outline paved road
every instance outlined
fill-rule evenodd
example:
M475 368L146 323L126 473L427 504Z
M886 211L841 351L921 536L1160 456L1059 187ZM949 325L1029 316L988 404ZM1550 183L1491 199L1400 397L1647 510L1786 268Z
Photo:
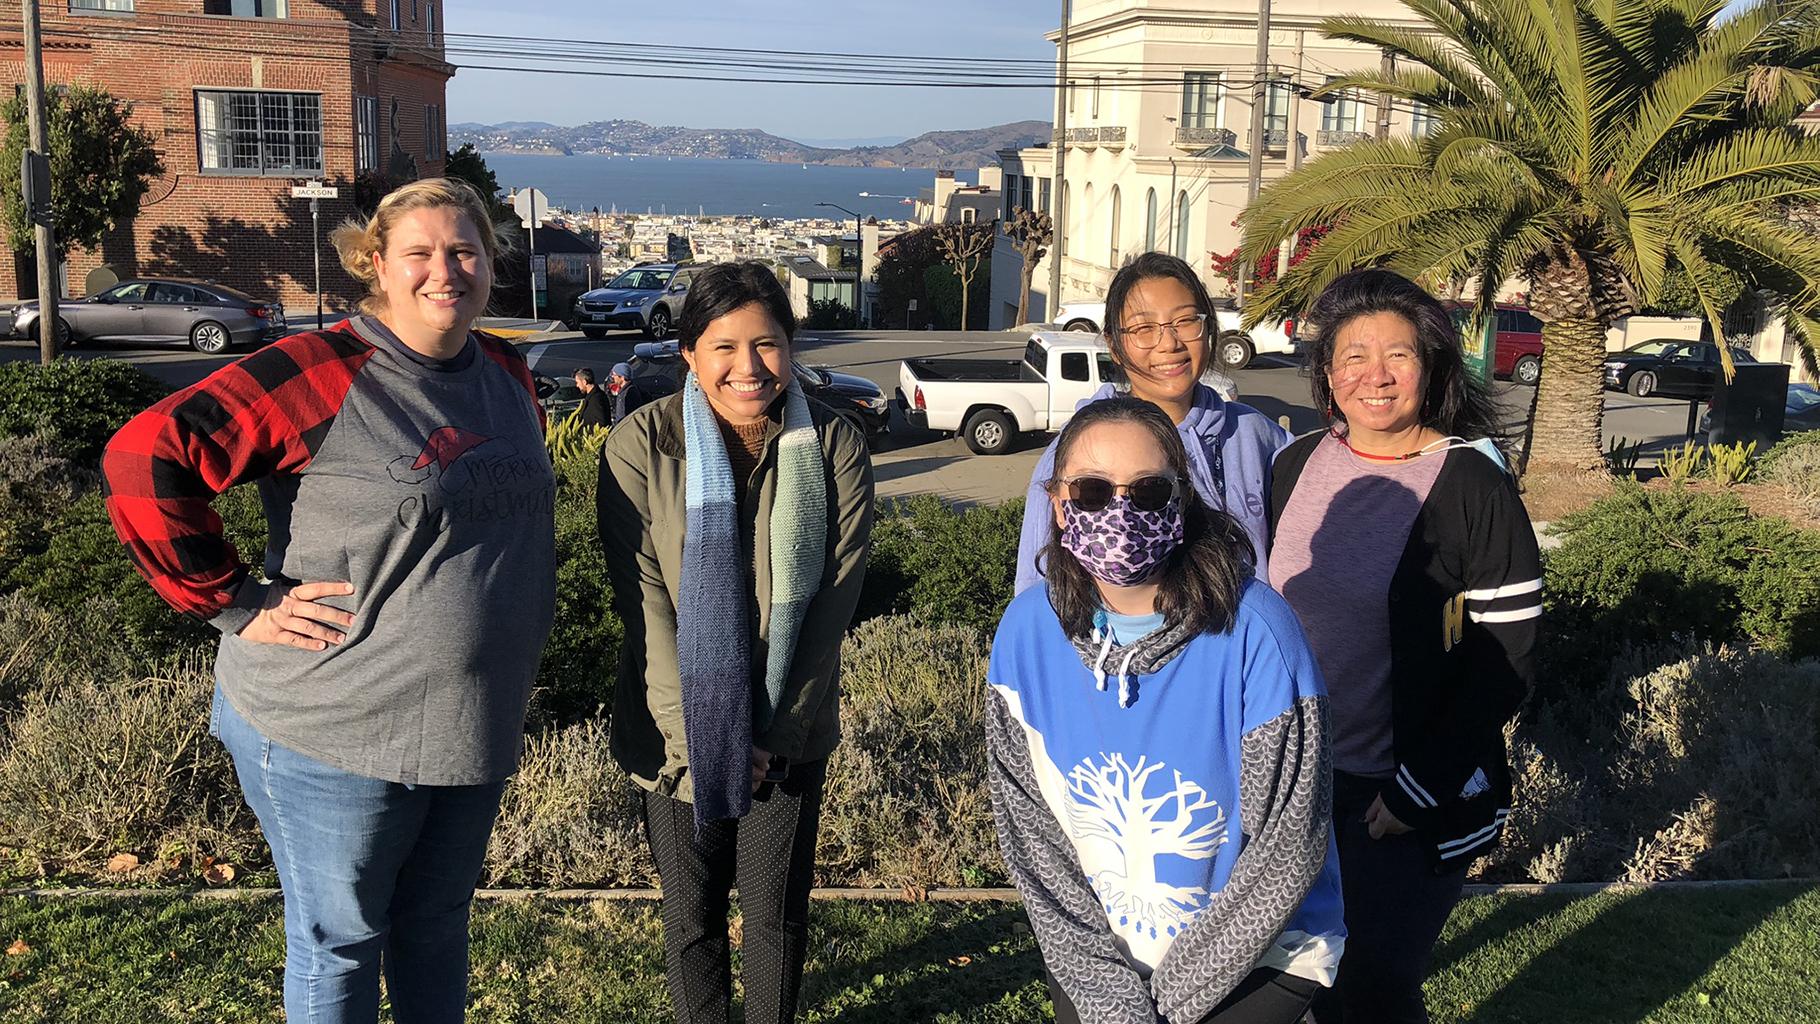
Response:
M1009 455L975 457L959 439L910 429L894 409L891 434L878 446L874 460L880 493L891 497L932 492L962 502L996 502L1023 492L1047 438L1040 435L1024 438ZM905 358L956 355L1018 357L1025 346L1023 336L948 332L877 332L819 337L812 333L799 337L799 354L804 361L857 374L878 383L889 397L896 388L899 362ZM1253 367L1235 375L1242 400L1274 418L1288 417L1291 429L1299 433L1320 426L1298 362L1262 356ZM1654 450L1681 442L1685 426L1687 403L1668 399L1636 399L1622 393L1607 393L1604 425L1607 437L1624 437ZM600 375L615 362L627 358L640 337L629 332L593 342L573 332L526 344L525 351L535 371L552 376L567 376L578 366L592 366ZM205 356L183 349L149 350L110 346L82 347L70 354L81 359L102 356L129 360L172 386L187 386L231 360L230 356ZM1526 413L1531 392L1526 388L1500 383L1501 398L1515 421ZM24 341L0 341L0 362L36 358L36 347Z

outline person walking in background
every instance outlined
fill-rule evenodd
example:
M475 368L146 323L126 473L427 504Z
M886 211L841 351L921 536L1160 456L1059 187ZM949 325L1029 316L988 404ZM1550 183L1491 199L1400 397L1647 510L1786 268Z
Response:
M1085 405L1060 434L1042 511L1054 524L1044 552L1046 579L1013 600L997 630L988 667L988 774L999 841L1047 966L1057 1021L1099 1024L1294 1024L1334 975L1346 940L1331 827L1325 699L1315 661L1290 608L1251 572L1249 540L1233 517L1199 499L1179 426L1153 403L1122 396Z
M231 753L242 789L271 847L284 898L286 1016L293 1024L377 1021L382 968L396 1021L462 1021L467 985L469 908L503 787L519 760L527 699L555 610L554 484L530 370L514 347L470 329L488 303L497 248L488 207L467 184L424 178L386 195L369 221L344 225L332 235L344 268L370 290L361 314L325 330L287 337L171 396L132 420L109 443L103 461L109 514L133 561L163 599L221 630L211 728ZM258 485L270 530L261 576L228 544L209 502L228 487L253 480Z
M598 386L593 368L583 367L576 370L573 377L576 387L584 396L577 412L583 426L591 428L608 428L612 422L609 393Z
M609 388L611 395L611 422L615 426L649 401L651 397L647 390L632 377L629 364L622 362L614 365L609 375Z
M681 392L636 410L611 432L604 450L598 492L600 538L624 632L609 742L615 758L642 789L647 837L660 875L669 989L677 1019L685 1024L727 1021L730 1010L729 891L737 881L742 917L746 1021L761 1024L794 1020L806 948L808 906L827 757L838 743L838 679L841 641L858 601L869 551L874 485L865 439L856 428L803 393L790 367L794 319L787 294L767 266L749 262L712 265L696 274L678 322L681 353L689 371Z
M1103 388L1082 405L1124 394L1156 404L1175 423L1188 453L1190 478L1201 500L1237 519L1252 544L1252 562L1262 573L1267 553L1267 509L1271 458L1290 440L1288 433L1255 408L1224 400L1200 379L1209 362L1216 319L1210 296L1192 266L1169 254L1148 251L1129 260L1115 275L1106 296L1104 336L1121 381ZM1015 592L1022 593L1041 580L1044 569L1037 562L1053 531L1046 485L1053 475L1058 442L1052 442L1038 462L1029 485L1016 565Z
M1269 579L1299 615L1332 695L1335 779L1334 812L1350 937L1335 989L1316 1002L1320 1024L1398 1024L1427 1021L1421 988L1434 943L1459 897L1468 865L1495 845L1511 804L1511 782L1503 733L1533 681L1533 648L1541 606L1541 573L1535 533L1494 441L1496 414L1486 389L1467 372L1449 312L1419 286L1388 270L1346 273L1323 292L1309 315L1316 329L1309 356L1315 405L1329 417L1329 428L1294 441L1275 461L1271 507L1273 539Z

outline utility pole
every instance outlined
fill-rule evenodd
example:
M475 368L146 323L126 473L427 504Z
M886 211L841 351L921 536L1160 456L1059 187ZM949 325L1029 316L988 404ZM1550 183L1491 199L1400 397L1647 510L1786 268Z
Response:
M1378 140L1386 140L1389 136L1391 113L1391 98L1389 94L1381 92L1378 97L1376 112L1375 137ZM1385 49L1382 54L1381 63L1381 75L1387 79L1395 73L1395 57L1389 49Z
M39 299L39 343L41 363L48 365L58 356L59 290L57 279L58 263L54 243L51 209L40 209L34 218ZM38 0L22 0L23 29L26 60L29 141L32 152L48 157L48 147L42 57L42 38Z
M1247 185L1247 207L1257 197L1260 187L1265 146L1265 114L1270 85L1269 48L1270 0L1259 0L1250 130L1251 136ZM1238 285L1240 305L1244 305L1251 274L1250 264L1241 264ZM1288 142L1291 147L1296 143L1292 137Z
M1299 29L1296 33L1295 54L1295 69L1289 93L1288 130L1288 170L1290 174L1300 169L1302 161L1302 152L1300 144L1300 112L1303 98L1300 83L1303 68L1305 32ZM1278 279L1286 274L1296 241L1294 235L1280 244L1278 258Z
M1061 304L1062 280L1062 266L1067 224L1065 198L1065 178L1067 111L1070 98L1067 68L1069 44L1070 0L1062 0L1057 89L1057 118L1053 142L1054 182L1051 197L1053 236L1049 293L1046 314L1052 320Z

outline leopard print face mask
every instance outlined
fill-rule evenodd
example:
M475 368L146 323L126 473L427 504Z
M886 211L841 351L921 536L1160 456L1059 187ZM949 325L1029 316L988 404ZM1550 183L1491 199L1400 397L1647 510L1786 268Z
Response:
M1082 512L1069 502L1063 502L1064 528L1061 542L1091 576L1112 586L1131 586L1146 581L1184 540L1184 521L1180 498L1174 498L1161 510L1150 512L1134 508L1128 496L1119 495L1099 512Z

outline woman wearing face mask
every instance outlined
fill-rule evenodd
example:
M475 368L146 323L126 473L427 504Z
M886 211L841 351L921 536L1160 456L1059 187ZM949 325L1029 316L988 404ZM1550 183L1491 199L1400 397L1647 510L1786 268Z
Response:
M231 753L244 795L261 823L283 891L287 948L283 1003L293 1024L377 1021L382 967L396 1020L452 1022L463 1018L467 982L469 906L503 787L519 760L526 702L554 612L554 483L530 372L515 348L470 329L488 300L497 248L488 207L468 185L450 179L424 179L387 194L370 220L345 225L332 235L345 269L370 289L361 314L321 331L289 336L179 392L128 423L110 442L103 462L110 514L135 563L167 602L221 629L211 730ZM270 529L261 578L223 538L211 497L248 480L257 481Z
M599 526L617 610L625 625L610 744L617 760L643 789L646 832L662 883L668 983L677 1018L686 1024L726 1021L731 998L727 920L730 888L738 881L742 919L746 1019L755 1024L793 1020L805 952L808 904L826 760L838 741L838 676L841 641L859 597L869 546L874 481L864 437L843 418L804 395L791 369L792 311L772 270L756 262L713 265L696 275L677 326L688 375L681 392L636 410L610 433L603 457L599 491Z
M1272 500L1273 548L1269 579L1296 611L1318 658L1331 695L1335 776L1334 813L1350 937L1336 988L1316 1004L1320 1022L1426 1022L1421 990L1430 951L1460 893L1467 865L1494 846L1510 805L1511 785L1503 732L1533 680L1532 648L1542 604L1536 535L1491 436L1496 422L1488 394L1463 366L1458 336L1445 309L1417 285L1388 270L1344 274L1320 296L1309 316L1317 330L1309 357L1316 405L1329 415L1330 428L1297 440L1276 459Z
M1000 845L1044 955L1058 1022L1285 1024L1299 1020L1317 991L1331 981L1345 940L1330 827L1325 701L1315 663L1289 607L1251 573L1241 532L1231 517L1198 501L1177 426L1151 402L1115 397L1084 406L1057 439L1056 470L1041 506L1056 527L1041 557L1046 579L1011 602L997 632L988 671L988 772Z
M1224 400L1200 379L1210 357L1216 321L1211 299L1192 267L1174 256L1150 251L1131 259L1115 276L1106 295L1106 342L1124 380L1104 387L1088 403L1124 394L1156 404L1174 422L1188 453L1189 477L1204 502L1231 515L1242 527L1260 575L1265 567L1270 462L1291 437L1282 428L1252 407ZM1037 559L1052 534L1045 485L1053 475L1058 440L1047 448L1036 467L1029 488L1017 559L1015 591L1021 593L1041 580Z

